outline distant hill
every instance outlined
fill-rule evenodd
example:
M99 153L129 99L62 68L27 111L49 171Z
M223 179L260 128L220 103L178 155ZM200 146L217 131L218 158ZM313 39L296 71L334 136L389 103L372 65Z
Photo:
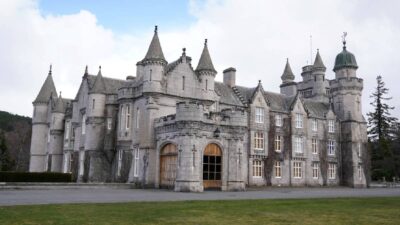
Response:
M4 132L7 147L10 154L10 158L14 161L14 165L12 170L19 171L28 171L29 167L29 159L30 149L32 122L30 117L28 117L12 114L4 111L0 111L0 132Z

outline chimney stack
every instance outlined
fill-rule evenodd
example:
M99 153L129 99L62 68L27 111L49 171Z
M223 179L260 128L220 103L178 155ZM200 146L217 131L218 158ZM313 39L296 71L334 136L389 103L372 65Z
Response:
M228 68L223 71L223 83L230 87L234 87L236 84L236 69L232 67Z

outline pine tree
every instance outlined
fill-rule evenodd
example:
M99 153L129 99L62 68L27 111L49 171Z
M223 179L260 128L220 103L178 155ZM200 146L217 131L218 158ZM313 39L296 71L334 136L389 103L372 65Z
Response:
M11 170L13 166L13 162L10 156L6 142L5 135L3 131L0 131L0 171L7 171Z
M371 102L371 105L374 106L374 111L367 114L368 118L368 123L369 127L368 134L372 141L376 141L376 140L380 141L389 140L392 136L393 132L392 128L397 120L395 117L391 117L390 110L395 109L384 102L393 98L389 97L385 97L388 93L388 88L386 88L381 76L380 75L376 77L377 82L377 86L376 91L369 97L373 98L373 102Z

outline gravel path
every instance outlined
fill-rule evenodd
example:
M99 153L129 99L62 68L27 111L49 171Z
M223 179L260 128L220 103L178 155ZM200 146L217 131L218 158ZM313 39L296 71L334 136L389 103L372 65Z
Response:
M124 202L147 201L172 201L195 200L226 200L249 199L288 199L311 198L326 198L349 197L383 197L400 196L400 188L381 188L355 189L343 187L337 187L335 188L270 188L254 189L243 192L232 192L208 191L201 193L181 193L164 190L146 189L117 189L113 188L73 189L59 189L37 190L0 190L0 206L13 205L49 204L72 203L107 203Z

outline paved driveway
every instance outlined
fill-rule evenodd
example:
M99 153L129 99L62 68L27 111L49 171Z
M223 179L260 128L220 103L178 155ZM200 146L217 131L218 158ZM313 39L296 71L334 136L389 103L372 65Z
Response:
M179 193L165 190L143 189L116 189L112 188L90 189L61 189L39 190L0 190L0 205L18 205L41 204L76 203L101 203L122 202L145 201L171 201L194 200L220 200L255 199L281 199L304 198L325 198L348 197L381 197L400 196L400 188L381 188L355 189L343 187L335 188L269 188L259 189L242 192L231 192L209 191L201 193Z

